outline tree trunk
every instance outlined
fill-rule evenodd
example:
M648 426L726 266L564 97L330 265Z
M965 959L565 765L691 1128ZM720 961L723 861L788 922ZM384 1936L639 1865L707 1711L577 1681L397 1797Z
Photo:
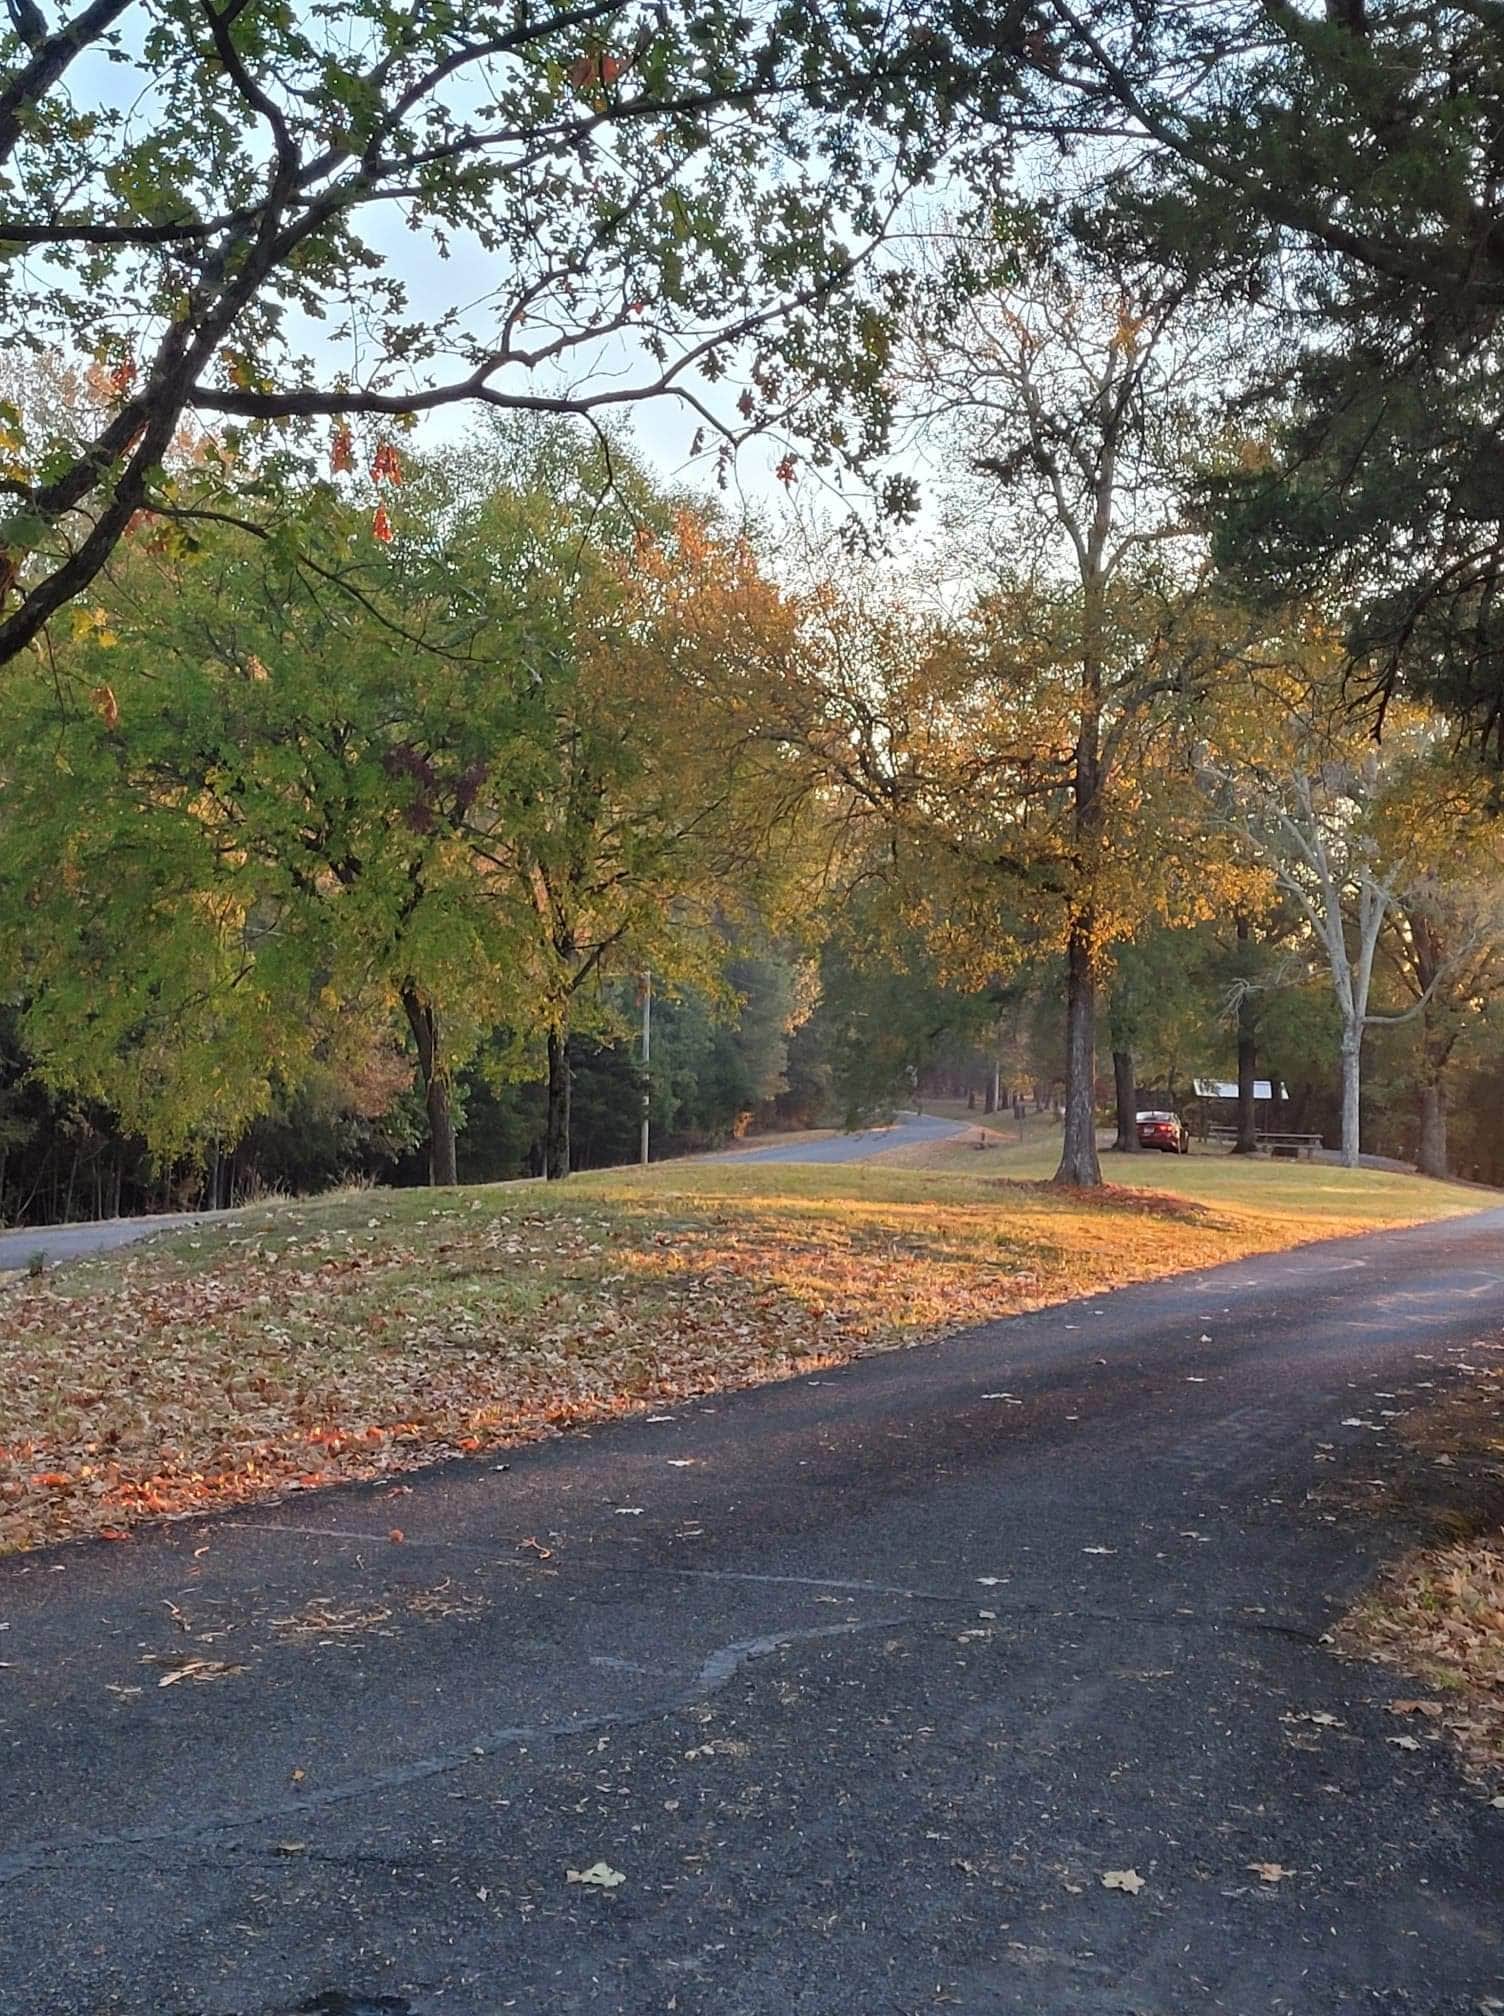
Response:
M1444 1087L1438 1081L1423 1085L1421 1092L1421 1124L1417 1167L1420 1173L1437 1178L1445 1178L1448 1174L1448 1155L1447 1100Z
M1360 1087L1361 1029L1344 1032L1341 1057L1342 1069L1342 1094L1340 1158L1343 1167L1353 1168L1359 1166L1360 1142Z
M544 1166L546 1178L550 1181L564 1179L570 1172L570 1114L571 1094L568 1029L550 1029L547 1039L548 1076Z
M1255 1086L1257 1057L1256 1040L1256 1020L1251 997L1246 984L1238 1000L1237 1027L1237 1133L1232 1152L1238 1155L1255 1155L1258 1149ZM1246 916L1238 915L1236 932L1239 944L1246 944L1251 933ZM1242 976L1245 984L1249 977L1246 970Z
M1236 1138L1232 1152L1238 1155L1255 1155L1258 1151L1255 1087L1257 1057L1255 1040L1244 1024L1246 1001L1239 1006L1239 1026L1237 1048L1237 1089Z
M987 1079L984 1092L984 1114L993 1114L997 1112L999 1104L999 1085L1000 1069L995 1064Z
M1115 1152L1138 1152L1136 1081L1135 1059L1132 1050L1116 1048L1112 1051L1115 1091L1117 1137L1113 1145Z
M1053 1180L1062 1185L1096 1187L1102 1182L1096 1143L1094 1099L1095 1083L1095 979L1090 916L1083 915L1073 922L1067 949L1067 1069L1062 1156Z
M417 1049L428 1123L430 1182L436 1186L454 1186L457 1182L456 1140L450 1103L449 1077L443 1063L437 1014L432 1004L410 986L403 989L402 1000Z

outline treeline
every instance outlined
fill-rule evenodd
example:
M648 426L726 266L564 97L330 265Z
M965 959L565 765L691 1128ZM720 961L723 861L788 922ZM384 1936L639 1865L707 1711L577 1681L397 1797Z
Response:
M1059 266L1038 277L1039 322L998 302L984 385L951 353L941 402L983 490L988 541L962 607L942 607L915 580L815 545L774 567L770 537L652 479L624 442L584 443L554 425L497 426L465 449L421 456L376 433L362 477L339 430L324 479L260 470L262 520L251 530L218 506L223 470L184 450L176 517L144 514L46 653L11 673L0 751L0 954L7 979L0 1076L0 1210L20 1220L219 1201L351 1181L487 1180L634 1160L646 1095L657 1155L721 1144L746 1126L860 1119L913 1097L949 1069L1059 1105L1062 1182L1100 1182L1098 1125L1114 1113L1124 1149L1143 1087L1181 1104L1196 1076L1274 1076L1289 1088L1282 1124L1324 1131L1348 1161L1373 1150L1494 1174L1495 976L1504 953L1504 853L1488 769L1424 706L1392 701L1381 744L1349 699L1344 653L1314 598L1260 608L1220 569L1184 500L1214 447L1195 419L1201 382L1166 317L1158 331ZM654 998L651 1064L637 1047L644 986ZM1020 403L994 407L999 375Z
M306 1194L355 1182L422 1183L428 1180L425 1116L411 1057L394 1041L372 1048L353 1070L315 1057L293 1082L274 1082L266 1106L236 1138L205 1141L181 1156L157 1157L146 1139L123 1132L111 1108L48 1089L19 1041L14 1013L0 1019L0 1223L16 1225L177 1209L224 1207L271 1195ZM750 1125L773 1128L818 1124L831 1116L831 1080L820 1017L802 1021L797 990L808 985L807 969L775 953L751 956L731 948L724 979L736 992L731 1006L693 991L654 1003L653 1061L644 1073L635 1041L580 1040L571 1046L571 1157L576 1168L611 1167L637 1159L643 1100L647 1094L654 1158L722 1147ZM488 1073L484 1055L460 1073L452 1090L460 1181L493 1181L543 1173L548 1101L546 1079L518 1081ZM636 1005L627 989L619 1002L624 1033ZM513 1047L504 1031L491 1047L503 1055Z
M0 986L5 1210L30 1215L377 1173L433 1180L616 1158L640 1117L636 987L650 973L661 1031L648 1086L663 1147L715 1140L781 1096L800 1117L876 1111L961 1053L1059 1103L1062 1184L1097 1184L1103 1118L1126 1140L1139 1087L1275 1075L1346 1160L1394 1147L1433 1171L1495 1169L1504 870L1498 790L1504 699L1499 36L1488 10L1174 8L822 10L636 5L455 34L368 3L224 61L150 0L153 28L111 50L144 88L99 100L88 77L115 17L79 15L40 47L0 35L12 93L0 300L10 339L0 400ZM494 294L416 301L371 222L385 213L493 272ZM689 488L650 473L608 415L678 400ZM747 961L793 975L771 1071ZM460 400L485 417L465 447L424 441L421 416ZM740 451L802 509L739 512ZM329 346L296 333L333 311Z

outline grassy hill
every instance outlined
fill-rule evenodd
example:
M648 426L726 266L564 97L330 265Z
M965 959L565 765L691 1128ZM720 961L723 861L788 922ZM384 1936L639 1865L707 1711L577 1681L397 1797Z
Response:
M91 1531L121 1538L134 1522L366 1477L884 1350L930 1342L956 1329L1107 1288L1331 1236L1478 1210L1491 1194L1383 1172L1203 1156L1106 1158L1126 1185L1088 1196L1052 1190L1053 1142L1042 1129L1021 1146L962 1139L859 1163L804 1167L712 1161L446 1192L352 1192L252 1211L12 1286L0 1296L0 1549Z

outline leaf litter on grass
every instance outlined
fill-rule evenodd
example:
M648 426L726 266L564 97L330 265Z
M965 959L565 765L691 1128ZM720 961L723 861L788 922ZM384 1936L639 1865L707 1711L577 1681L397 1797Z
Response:
M525 1185L443 1197L383 1192L245 1214L233 1224L20 1283L0 1301L0 1551L83 1534L124 1536L134 1524L381 1475L731 1388L827 1367L1081 1294L1295 1241L1300 1223L1211 1210L1193 1224L1116 1200L909 1172L690 1167L639 1177L583 1177L558 1196Z

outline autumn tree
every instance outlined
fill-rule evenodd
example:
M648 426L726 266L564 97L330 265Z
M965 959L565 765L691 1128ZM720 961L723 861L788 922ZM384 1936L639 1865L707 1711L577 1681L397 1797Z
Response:
M1479 1034L1504 970L1504 844L1484 780L1455 758L1444 776L1431 767L1415 770L1397 786L1387 810L1389 826L1429 832L1439 838L1433 865L1413 877L1400 900L1386 914L1379 941L1380 960L1400 997L1415 1013L1415 1094L1419 1121L1417 1165L1423 1174L1444 1178L1449 1173L1448 1090L1455 1057Z
M914 343L915 395L944 428L948 452L970 472L960 514L996 584L978 608L1003 677L1016 678L1025 663L1033 702L1022 709L1021 736L1038 735L1019 777L1053 834L1053 882L1065 907L1066 1113L1059 1182L1099 1184L1095 1107L1098 990L1112 941L1129 934L1165 847L1144 857L1150 872L1124 875L1128 825L1143 824L1141 794L1157 763L1153 749L1228 652L1237 617L1209 597L1203 550L1185 509L1184 492L1204 430L1208 376L1220 356L1216 329L1188 302L1188 288L1133 267L1090 268L1045 248L1021 273L1007 251L998 256L1000 286L956 296L940 285Z
M571 650L539 677L533 697L538 782L517 801L479 800L466 819L466 834L485 866L510 879L529 922L529 968L538 978L528 1020L544 1034L548 1088L544 1173L554 1179L570 1172L570 1035L611 1014L608 981L649 969L660 989L693 983L713 993L727 953L727 925L778 912L780 885L796 860L785 845L800 824L807 784L768 744L747 702L751 661L783 650L791 619L745 539L718 534L702 507L668 507L616 472L610 494L575 477L548 487L559 509L566 489L583 505L578 536L606 550L562 589Z
M1435 904L1461 837L1477 824L1482 808L1475 777L1457 768L1433 718L1413 713L1395 719L1383 745L1374 743L1344 703L1337 641L1321 623L1287 629L1283 664L1265 662L1252 676L1255 701L1228 695L1200 756L1200 773L1216 813L1264 867L1305 928L1307 946L1328 980L1340 1025L1341 1155L1345 1166L1356 1166L1360 1153L1361 1062L1366 1031L1421 1015L1452 966L1479 949L1476 938L1455 942L1445 966L1436 963L1407 1006L1394 1012L1377 1004L1374 988L1381 942L1405 914Z

